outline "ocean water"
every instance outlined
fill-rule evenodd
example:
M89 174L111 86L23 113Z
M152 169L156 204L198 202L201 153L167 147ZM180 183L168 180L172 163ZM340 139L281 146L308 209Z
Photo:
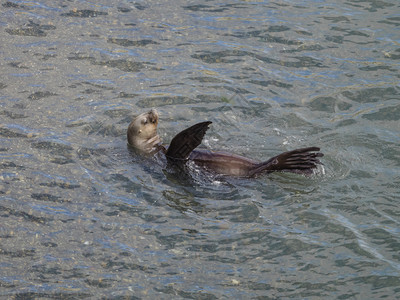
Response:
M83 1L40 1L1 1L0 13L0 297L6 299L321 299L400 299L400 45L400 2L396 0L300 1ZM311 178L290 174L274 174L253 179L217 178L209 174L192 172L191 178L171 173L155 161L132 154L126 144L126 129L133 116L156 107L160 115L159 134L166 144L180 131L200 121L213 121L201 147L244 155L262 161L284 151L310 146L321 146L323 167Z

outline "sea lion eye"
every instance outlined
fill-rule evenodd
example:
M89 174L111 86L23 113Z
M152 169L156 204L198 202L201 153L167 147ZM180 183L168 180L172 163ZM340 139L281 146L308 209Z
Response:
M143 120L142 123L144 125L146 125L148 123L147 118Z

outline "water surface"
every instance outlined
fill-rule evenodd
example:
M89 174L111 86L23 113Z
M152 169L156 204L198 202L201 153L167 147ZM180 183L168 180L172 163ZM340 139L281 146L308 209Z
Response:
M399 48L400 4L397 0L371 1L190 1L3 1L0 9L0 295L5 298L28 299L41 298L220 299L273 299L277 298L318 299L322 297L337 299L400 298L400 172L400 125ZM215 178L199 174L191 179L169 173L153 161L134 156L126 146L126 129L133 116L154 107L160 112L159 134L166 143L179 131L197 122L213 120L202 147L228 151L263 160L284 151L307 146L319 146L325 154L323 171L310 178L287 174L276 174L251 180Z

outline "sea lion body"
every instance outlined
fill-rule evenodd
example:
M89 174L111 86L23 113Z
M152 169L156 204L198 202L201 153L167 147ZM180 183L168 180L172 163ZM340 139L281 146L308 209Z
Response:
M231 176L244 177L250 177L250 172L258 163L257 161L241 156L227 152L219 151L213 151L202 149L197 149L192 151L189 157L189 160L194 161L196 165L203 167L208 170L214 172L218 174Z
M262 162L227 152L221 151L214 151L203 149L196 149L201 142L211 122L202 122L194 125L178 133L172 140L169 146L163 146L157 133L158 113L153 109L146 113L143 113L136 117L131 123L128 128L127 134L128 144L143 154L148 155L153 155L157 152L166 157L169 163L180 165L184 165L188 160L192 161L197 165L217 174L230 176L243 177L253 177L263 174L278 171L285 172L289 172L307 175L311 175L321 162L317 159L323 155L318 147L308 147L282 153L266 161Z

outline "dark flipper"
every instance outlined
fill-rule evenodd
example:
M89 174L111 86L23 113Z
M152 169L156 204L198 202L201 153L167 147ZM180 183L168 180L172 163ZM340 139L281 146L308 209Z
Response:
M182 131L175 136L172 140L168 149L166 153L167 158L174 160L186 160L190 154L197 146L201 144L203 138L209 126L212 122L206 121L207 122L202 122L194 125Z
M250 171L250 176L254 176L258 175L262 173L268 173L276 171L289 172L307 175L311 175L313 173L313 169L317 168L318 164L323 164L319 161L318 157L322 157L323 153L317 152L321 149L317 147L310 147L298 149L280 154L272 158L265 162L258 164L254 169Z

